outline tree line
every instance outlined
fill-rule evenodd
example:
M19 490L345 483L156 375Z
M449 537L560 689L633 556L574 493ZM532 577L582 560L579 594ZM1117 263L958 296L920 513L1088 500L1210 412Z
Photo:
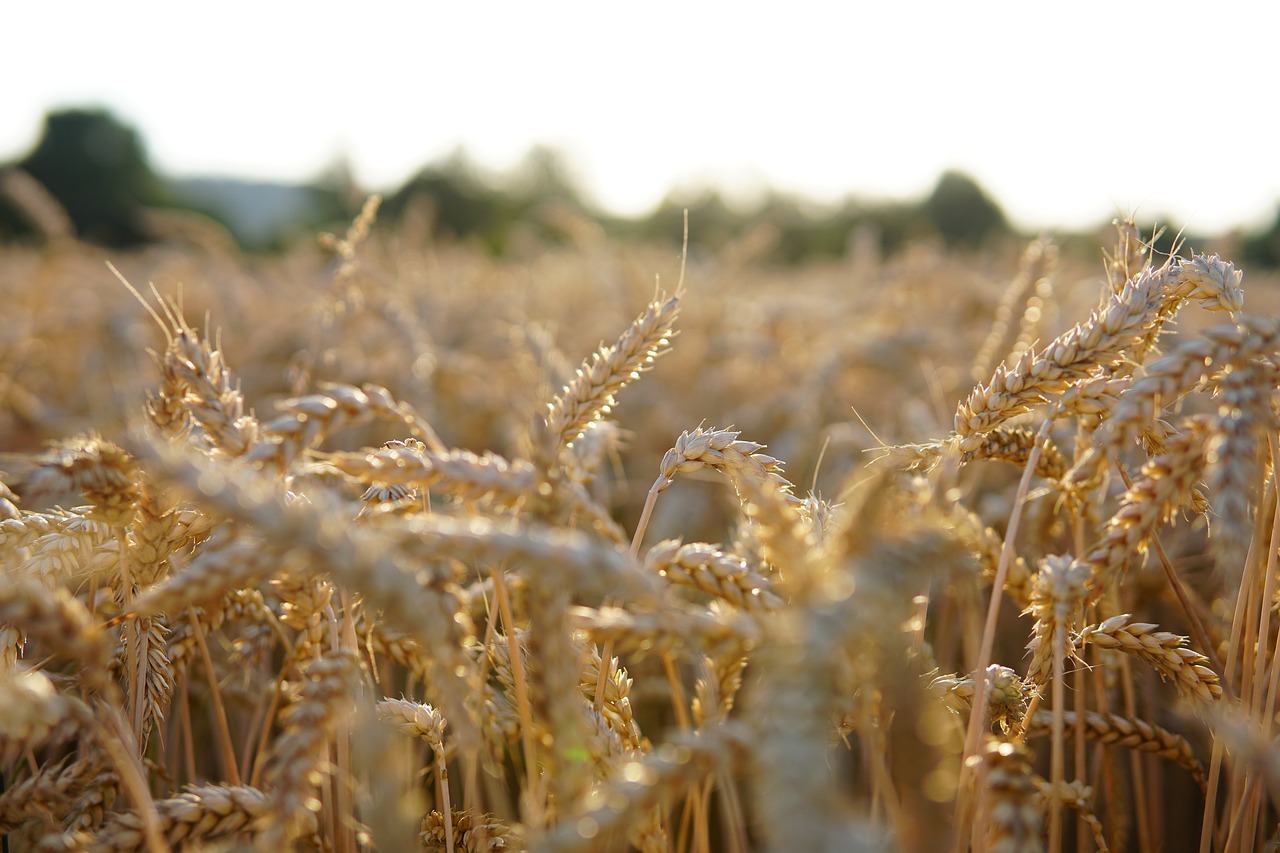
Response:
M893 252L915 239L932 238L958 249L978 249L1016 234L998 203L968 174L946 171L924 198L873 202L852 195L836 205L818 205L803 197L772 190L750 205L732 205L718 189L674 190L652 211L640 217L611 216L598 208L572 178L560 153L538 146L511 174L488 175L460 151L425 166L386 197L380 220L388 224L416 214L438 238L473 241L495 255L509 252L517 235L531 232L545 240L564 239L564 212L598 223L606 233L619 239L666 241L679 239L685 209L696 226L695 244L716 250L751 232L768 231L770 260L785 263L845 255L854 239L869 241L879 252ZM361 199L343 169L336 169L305 186L304 202L286 223L267 237L183 191L183 183L162 176L151 166L141 135L105 109L69 109L47 114L40 139L28 154L0 169L0 240L31 239L52 232L114 247L137 247L162 237L154 211L185 211L220 224L243 250L281 250L291 238L349 218ZM1241 235L1237 256L1248 266L1280 267L1280 203L1270 227Z

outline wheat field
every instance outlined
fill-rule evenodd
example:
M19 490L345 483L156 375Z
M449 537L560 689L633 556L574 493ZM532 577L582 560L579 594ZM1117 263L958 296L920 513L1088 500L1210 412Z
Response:
M376 198L344 232L271 258L246 258L212 240L167 244L120 256L74 242L0 251L0 560L0 829L8 850L626 851L1117 851L1273 849L1280 839L1280 752L1274 744L1280 675L1277 284L1209 253L1156 258L1129 221L1084 261L1042 237L1016 250L963 255L923 242L889 259L861 247L839 260L780 270L763 261L771 235L762 229L712 253L613 243L591 222L558 213L559 244L529 240L498 260L465 243L433 241L419 222L375 229Z

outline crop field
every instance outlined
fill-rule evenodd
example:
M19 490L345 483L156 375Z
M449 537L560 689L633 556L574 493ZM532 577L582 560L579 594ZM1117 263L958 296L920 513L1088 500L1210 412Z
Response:
M10 851L671 851L1224 851L1272 849L1280 842L1280 613L1277 389L1280 385L1280 282L1191 247L1172 259L1150 251L1137 227L1122 221L1091 253L1067 252L1047 237L974 255L919 241L887 259L856 238L843 259L771 266L765 228L711 251L614 242L592 222L558 214L558 243L528 237L497 258L466 242L436 240L413 218L381 228L374 198L349 228L274 256L244 256L209 236L121 253L68 241L0 249L0 835Z

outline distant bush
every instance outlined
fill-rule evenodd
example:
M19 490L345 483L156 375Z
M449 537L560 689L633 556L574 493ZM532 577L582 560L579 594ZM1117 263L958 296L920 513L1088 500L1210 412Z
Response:
M955 171L947 171L942 175L929 196L923 203L922 210L935 232L950 245L976 246L993 236L1010 231L1002 210L971 177Z
M1246 236L1242 243L1240 253L1243 263L1247 266L1274 268L1280 267L1280 204L1277 204L1275 217L1269 227L1259 232Z
M561 154L549 148L532 148L513 172L504 176L487 176L459 149L441 161L426 166L386 199L382 209L383 219L396 220L414 206L426 201L432 214L433 230L438 234L460 238L477 237L493 254L503 254L507 249L517 224L526 225L544 231L543 236L551 236L538 222L537 212L549 204L566 204L583 212L590 209L572 178Z
M477 242L493 255L507 254L517 233L553 243L567 236L554 222L557 213L572 212L598 222L616 239L678 242L686 209L695 226L694 245L716 250L762 227L773 235L765 260L786 264L846 254L853 233L869 235L879 251L892 253L914 239L936 235L952 248L976 248L1012 230L1003 212L974 179L958 171L945 171L926 198L906 201L870 201L852 196L837 204L822 205L793 194L771 191L752 205L733 204L716 188L673 190L649 215L633 218L611 217L592 203L575 180L562 152L535 146L516 168L503 175L484 172L461 150L424 167L384 200L383 221L397 221L413 210L428 210L432 234ZM281 249L291 237L348 217L359 194L343 168L300 187L219 179L169 181L152 170L140 134L104 109L71 109L48 114L40 141L11 171L9 207L0 186L0 236L47 231L31 221L36 199L60 204L74 234L82 239L124 248L157 238L145 209L159 205L197 211L225 225L243 249L261 250ZM1246 248L1246 257L1273 265L1280 254L1279 223Z
M151 168L142 142L137 132L103 109L71 109L48 114L41 138L34 149L15 165L41 184L64 209L80 238L113 246L130 246L145 242L149 236L143 212L146 206L166 204L169 198L164 182Z

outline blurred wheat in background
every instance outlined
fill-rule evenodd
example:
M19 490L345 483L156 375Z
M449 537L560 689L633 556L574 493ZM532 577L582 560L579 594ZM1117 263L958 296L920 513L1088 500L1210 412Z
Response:
M0 449L1 827L9 850L757 851L1250 850L1277 843L1278 570L1276 281L1250 277L1216 254L1158 255L1132 222L1120 222L1100 264L1039 238L1017 252L972 253L921 240L886 259L868 250L788 268L762 260L778 232L760 231L683 259L668 247L616 241L565 206L541 212L556 237L495 256L472 243L441 238L412 217L379 230L375 197L345 231L273 256L243 256L216 240L163 241L123 255L88 247L51 224L47 243L0 252Z

